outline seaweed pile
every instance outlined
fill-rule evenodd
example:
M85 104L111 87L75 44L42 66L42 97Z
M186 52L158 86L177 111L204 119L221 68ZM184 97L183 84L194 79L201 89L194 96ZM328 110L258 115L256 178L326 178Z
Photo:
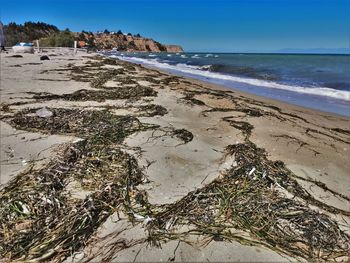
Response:
M154 130L153 130L151 135L148 139L147 142L152 141L165 137L175 138L182 141L182 142L176 145L175 146L175 147L186 144L192 141L193 139L193 134L189 131L185 129L177 129L171 126L172 127L160 127Z
M51 134L58 134L75 135L82 138L88 138L91 142L108 144L109 143L121 143L125 137L135 132L158 127L158 126L141 123L136 117L130 116L116 116L112 114L107 110L95 111L75 109L53 108L48 108L53 114L53 116L49 118L42 118L35 115L29 115L28 113L37 111L35 109L25 110L16 114L10 122L14 127L31 131L38 131Z
M174 136L183 141L183 144L185 144L193 140L193 134L189 131L185 129L175 129L173 132Z
M232 166L222 177L215 180L206 186L190 193L175 203L158 208L158 212L152 216L156 219L148 225L149 235L149 241L153 243L170 239L183 239L194 234L210 237L214 240L238 241L245 244L255 245L260 244L270 248L280 253L309 260L319 260L330 261L349 255L350 247L350 236L341 230L336 222L325 214L310 208L308 204L318 205L324 209L330 208L313 199L295 180L290 177L291 173L280 161L274 162L268 160L266 152L252 144L229 145L226 150L227 155L234 155L237 164ZM182 225L191 226L189 230L181 231ZM331 208L332 212L343 213L335 208ZM294 198L287 197L286 192L293 194ZM242 230L249 234L249 236L242 235Z
M47 118L31 115L33 109L18 113L11 119L11 124L18 128L53 134L75 134L84 140L66 145L58 159L52 161L45 167L38 171L30 169L13 180L0 192L0 255L11 260L43 260L51 258L59 261L68 256L83 246L92 233L114 212L122 208L132 217L129 193L133 191L134 187L144 180L144 176L135 159L124 151L120 145L125 137L133 133L149 129L154 129L159 126L141 123L137 118L130 116L117 117L106 111L91 111L71 109L49 109L54 115ZM68 188L69 182L78 182L82 188L91 192L84 200L71 197Z
M204 106L207 105L202 101L195 98L194 99L195 94L193 93L187 92L183 98L181 100L191 105L195 105Z
M175 240L182 240L188 243L191 235L209 236L209 240L224 241L236 241L250 245L263 245L279 253L302 259L311 260L334 261L348 257L350 253L350 236L340 228L338 224L328 213L350 216L350 212L326 204L316 199L301 186L296 179L302 179L289 170L282 161L272 161L268 159L267 152L250 141L250 137L254 127L248 121L237 120L235 116L226 116L221 119L241 132L244 137L244 142L226 146L226 156L234 156L235 161L230 168L221 176L202 188L191 192L177 202L155 208L152 215L154 219L148 226L149 236L148 240L151 244L160 245L160 241ZM250 117L260 117L264 115L274 116L274 113L247 106L243 103L235 103L235 107L231 109L221 108L212 108L202 113L218 111L229 112L241 112ZM212 91L201 90L191 93L187 93L184 99L192 102L193 94L209 94L214 95ZM344 195L331 191L325 185L314 182L321 188L344 200L348 200Z
M139 85L133 78L125 74L131 70L124 68L113 69L107 68L102 68L103 65L113 63L108 59L97 62L89 62L83 66L75 66L71 65L67 68L59 69L55 69L55 71L69 71L72 80L90 82L90 86L95 89L91 90L84 89L78 90L72 93L59 95L47 93L45 94L35 92L33 98L37 100L56 100L60 99L70 101L95 101L102 102L106 100L114 100L123 99L138 100L144 97L153 97L157 96L157 92L153 89L151 87ZM108 80L114 80L121 83L123 86L113 87L106 87L105 85ZM46 71L42 72L46 74ZM128 85L133 85L132 87Z
M160 105L152 104L148 104L146 105L142 105L138 107L138 116L150 117L159 116L163 116L168 113L167 109L164 107Z
M134 188L145 180L144 175L135 158L125 151L122 145L123 140L131 134L147 130L158 129L157 125L142 123L133 115L115 116L107 106L105 110L88 110L73 108L45 108L51 114L45 118L37 114L38 108L24 109L4 119L14 127L31 131L52 134L72 135L81 138L81 141L64 145L57 158L38 171L32 167L17 176L0 190L0 256L9 260L30 261L44 261L49 260L59 262L86 245L87 240L110 215L119 210L123 210L133 221L134 215L132 207L146 198L140 193L135 196L130 193L138 192ZM90 63L82 67L72 66L58 70L67 71L76 80L89 81L93 87L101 90L80 90L71 94L58 95L50 94L34 94L34 99L41 101L60 99L66 100L95 101L102 101L106 99L137 99L158 94L152 89L144 86L109 88L104 86L107 80L124 74L123 70L104 69L100 67L111 61L104 60ZM138 116L166 115L167 110L159 105L150 104L137 106ZM88 193L86 197L76 197L71 194L71 185L75 185ZM96 68L101 72L95 76ZM126 77L126 83L131 81ZM127 69L133 70L133 66Z
M159 126L141 122L133 115L115 116L107 105L105 110L88 110L73 108L44 108L51 113L49 117L38 116L36 108L25 109L7 117L6 121L18 129L53 134L74 135L84 140L65 145L58 158L39 170L28 169L6 185L0 192L0 255L10 260L40 261L51 260L59 262L84 246L89 238L96 230L112 213L121 210L129 216L131 221L134 221L135 210L139 206L145 208L149 207L146 194L134 188L146 180L135 158L123 150L122 143L125 138L134 133L149 130L157 130ZM107 80L123 74L123 70L103 70L96 76L90 76L88 72L96 67L100 67L100 61L86 66L80 67L71 67L70 71L75 77L88 78L92 86L101 90L80 90L71 94L58 95L50 94L34 94L33 98L39 101L57 99L102 101L106 99L138 99L149 96L156 96L157 92L151 88L138 85L131 87L125 86L114 88L104 86ZM161 116L167 114L167 109L158 104L136 105L137 116ZM70 187L71 182L89 193L82 199L71 195ZM135 84L130 77L123 77L124 82ZM179 137L185 132L178 132L176 136L181 140L187 140Z
M97 75L91 82L91 87L96 88L103 88L103 86L108 80L112 80L115 77L120 75L125 74L123 69L108 69L110 70L103 71L98 74Z
M59 261L70 255L75 251L84 246L87 240L108 217L123 206L128 207L126 194L142 181L142 174L135 160L116 146L103 147L90 144L89 139L79 143L67 146L63 153L63 157L50 163L47 167L39 171L29 171L17 177L6 186L0 193L0 219L1 225L0 238L1 242L0 253L3 257L12 260L29 260L38 261L48 259L53 259ZM93 192L82 200L71 198L66 189L67 184L74 180L80 182L83 188L91 190Z
M82 89L70 94L57 95L55 94L44 94L46 95L37 94L33 96L34 99L43 100L55 100L60 99L70 101L95 101L102 102L106 100L129 99L139 99L145 97L152 96L153 98L157 94L154 90L150 88L145 86L138 85L135 87L127 87L125 86L121 87L117 87L113 89L107 90L105 89L101 91L99 90L88 90Z

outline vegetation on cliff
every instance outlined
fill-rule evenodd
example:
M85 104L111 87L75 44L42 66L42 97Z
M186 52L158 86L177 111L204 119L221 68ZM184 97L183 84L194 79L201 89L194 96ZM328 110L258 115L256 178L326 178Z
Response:
M6 46L12 46L20 42L30 42L37 39L44 38L61 31L55 26L41 22L25 22L23 25L12 22L4 26L4 32L6 36Z
M65 47L71 47L74 45L75 35L69 29L65 29L65 30L52 34L49 37L40 39L40 45L43 46Z

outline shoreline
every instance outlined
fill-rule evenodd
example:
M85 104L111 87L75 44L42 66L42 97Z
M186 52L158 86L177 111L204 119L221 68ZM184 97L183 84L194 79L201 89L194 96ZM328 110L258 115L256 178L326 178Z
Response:
M0 252L5 259L36 260L40 259L63 262L83 262L88 259L98 261L206 261L287 261L330 260L333 255L337 261L349 261L346 245L350 245L350 195L350 164L348 156L350 142L349 117L314 110L175 75L124 61L58 50L49 52L50 61L40 61L37 54L14 58L1 53L1 157L0 220L13 235L4 237L5 228L1 229L4 246ZM23 240L29 240L34 246L24 246ZM24 250L17 251L12 247L13 243ZM22 212L19 216L14 211L13 205ZM308 241L311 236L314 241L313 245Z
M113 58L117 57L122 60L137 64L141 63L142 65L157 69L173 74L193 79L199 80L216 85L224 86L228 88L238 90L259 96L313 109L320 110L327 108L329 112L335 113L344 116L350 117L349 97L349 93L346 91L328 88L326 87L311 88L307 86L299 86L296 84L289 84L272 81L271 82L259 79L242 77L218 72L214 72L198 69L203 66L192 66L192 64L186 66L186 62L175 65L169 62L148 60L148 58L140 57L117 56L113 53L104 55ZM205 67L209 66L216 61L208 61ZM320 95L318 92L322 93L326 92L329 95Z
M347 119L350 121L350 116L337 113L333 112L323 111L322 110L309 107L291 103L291 102L276 99L267 97L268 96L259 95L245 91L240 90L234 87L230 87L205 81L206 80L197 79L193 77L184 76L180 74L173 73L154 67L148 65L144 65L139 63L126 61L132 64L141 65L146 68L161 72L163 74L167 74L170 76L172 75L185 78L189 81L197 84L211 87L211 88L223 91L232 91L243 96L253 98L251 99L260 100L264 102L279 105L281 108L284 105L288 105L288 108L292 109L292 107L294 111L309 111L323 115L329 115L335 117ZM107 58L109 56L103 56ZM196 52L199 53L201 52ZM111 58L114 59L116 58Z

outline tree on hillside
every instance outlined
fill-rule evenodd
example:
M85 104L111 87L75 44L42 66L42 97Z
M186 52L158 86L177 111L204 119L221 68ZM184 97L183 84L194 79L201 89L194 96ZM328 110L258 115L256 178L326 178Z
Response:
M38 39L47 37L55 33L59 33L59 29L55 26L41 22L25 22L23 25L12 22L4 26L4 32L6 36L6 45L11 46L16 44L20 42L31 42Z
M127 45L127 48L133 50L137 50L137 47L134 41L130 41Z
M104 31L104 34L110 34L110 30L109 32L106 28Z
M90 33L87 40L87 44L89 47L90 48L95 48L96 46L95 42L95 38L93 34L90 32Z
M142 36L138 33L139 34L133 35L136 37L140 37Z
M129 36L132 36L132 34L130 33L126 34Z
M69 47L73 46L74 42L74 37L71 31L67 28L65 30L61 32L56 35L56 42L55 44L56 46Z
M117 48L118 51L126 51L127 50L127 46L124 44L119 44Z
M117 34L120 35L122 35L123 34L121 30L118 30Z
M158 47L160 51L166 51L167 50L166 47L159 43L160 42L155 41L156 46Z
M78 36L78 40L83 41L87 42L85 41L87 41L85 33L82 31Z

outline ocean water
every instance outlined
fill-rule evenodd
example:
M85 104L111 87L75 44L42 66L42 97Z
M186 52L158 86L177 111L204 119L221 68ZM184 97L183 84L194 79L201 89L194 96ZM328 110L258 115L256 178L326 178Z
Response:
M178 53L174 54L162 53L127 53L111 51L102 54L112 57L161 69L176 74L194 78L240 90L254 94L324 111L350 116L350 55L279 54L253 54L221 53Z

